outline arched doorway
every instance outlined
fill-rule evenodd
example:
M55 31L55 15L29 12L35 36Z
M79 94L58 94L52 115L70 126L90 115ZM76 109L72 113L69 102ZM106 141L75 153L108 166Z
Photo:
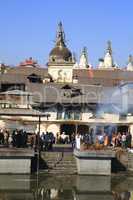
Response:
M83 135L84 134L88 133L89 131L89 126L85 125L78 125L77 131L78 133Z
M64 132L68 135L71 135L72 133L76 133L76 132L81 134L85 134L85 133L89 132L89 126L87 125L82 125L78 124L80 125L70 124L62 124L60 130L61 133Z
M65 134L70 135L73 133L75 133L76 129L75 125L73 124L62 124L60 128L60 132L63 133L61 132L65 132Z
M71 143L71 135L76 132L76 126L73 124L62 124L60 128L60 133L63 134L61 133L65 132L65 134L69 135L69 139Z
M128 132L129 127L126 125L122 125L117 127L117 132L122 132L120 133L124 132Z

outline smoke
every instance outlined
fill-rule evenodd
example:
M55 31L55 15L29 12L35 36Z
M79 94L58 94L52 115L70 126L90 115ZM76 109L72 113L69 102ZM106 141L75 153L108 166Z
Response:
M127 116L130 111L131 116L133 113L133 83L131 84L132 83L128 84L121 85L117 87L103 87L103 90L101 94L100 100L95 111L95 126L91 126L90 128L93 128L94 132L94 137L99 134L104 133L108 135L110 139L111 139L113 132L114 134L117 130L117 123L113 117L112 121L111 119L110 122L107 120L105 115L107 114L111 115L115 117L119 120L121 119L121 116ZM97 123L97 121L101 121L101 123ZM103 125L102 123L103 120Z

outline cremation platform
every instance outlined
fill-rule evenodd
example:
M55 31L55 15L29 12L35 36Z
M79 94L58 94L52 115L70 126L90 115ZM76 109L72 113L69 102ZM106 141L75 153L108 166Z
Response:
M111 160L116 157L115 152L114 152L111 150L94 150L88 151L90 150L84 151L74 150L74 155L76 159L78 174L83 175L83 174L88 175L111 175Z
M30 174L31 172L31 160L33 156L34 158L34 150L25 148L0 148L0 174Z

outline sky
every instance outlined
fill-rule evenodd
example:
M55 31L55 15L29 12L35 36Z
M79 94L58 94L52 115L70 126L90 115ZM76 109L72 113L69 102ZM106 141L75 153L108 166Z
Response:
M116 63L121 66L126 66L129 54L133 54L133 0L0 0L0 61L10 65L16 65L28 57L33 57L39 64L44 65L48 60L48 56L50 51L54 46L57 25L59 21L62 21L66 36L67 44L72 53L74 51L79 60L80 53L83 47L86 46L88 50L88 55L89 61L94 67L98 65L98 59L104 56L108 40L112 40L113 55Z

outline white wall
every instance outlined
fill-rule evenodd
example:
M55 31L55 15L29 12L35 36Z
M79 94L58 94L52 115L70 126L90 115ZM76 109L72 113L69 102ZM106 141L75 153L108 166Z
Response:
M64 82L72 82L73 70L73 68L72 70L73 66L49 66L48 71L48 73L52 76L55 81Z
M89 119L92 115L93 114L89 112L88 114L88 112L84 112L83 114L82 112L82 118L81 116L82 121L88 121Z

